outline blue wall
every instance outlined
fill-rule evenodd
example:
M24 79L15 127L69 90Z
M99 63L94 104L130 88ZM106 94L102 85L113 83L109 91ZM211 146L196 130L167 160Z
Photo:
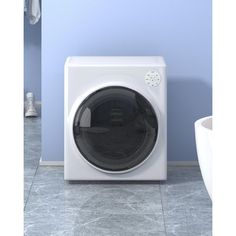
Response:
M170 0L84 0L43 1L42 11L43 15L42 28L42 154L42 160L63 160L63 68L66 57L70 55L161 55L165 57L168 67L168 160L196 160L196 154L194 140L194 131L193 122L200 117L211 114L211 0L180 0L176 1Z
M27 17L25 15L24 20L24 90L25 92L32 91L35 95L35 99L39 101L41 100L41 21L34 25L30 25Z

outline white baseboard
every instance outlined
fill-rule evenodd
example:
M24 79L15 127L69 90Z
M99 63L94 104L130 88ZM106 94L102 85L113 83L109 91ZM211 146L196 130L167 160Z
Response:
M180 166L184 167L199 166L198 161L168 161L168 166ZM64 161L42 161L41 157L39 162L41 166L64 166Z
M198 161L168 161L168 166L181 166L186 167L190 166L188 167L195 166L199 166L199 165Z
M39 163L40 166L64 166L64 161L43 161L41 157Z

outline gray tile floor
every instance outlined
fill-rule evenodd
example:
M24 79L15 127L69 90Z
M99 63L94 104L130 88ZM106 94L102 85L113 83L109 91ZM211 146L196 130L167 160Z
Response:
M30 236L46 236L50 235L61 236L88 236L92 235L99 236L118 236L145 235L168 236L211 236L211 202L204 187L199 168L195 167L172 167L168 168L168 182L156 184L69 184L63 180L63 167L48 167L38 166L40 155L41 155L40 118L33 119L25 119L25 231L25 235Z

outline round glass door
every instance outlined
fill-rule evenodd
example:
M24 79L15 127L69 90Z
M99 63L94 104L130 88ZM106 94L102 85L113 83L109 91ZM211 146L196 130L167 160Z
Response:
M73 131L75 143L85 159L93 165L103 170L115 172L118 171L126 171L142 163L148 156L152 150L156 142L158 131L158 121L154 111L150 103L140 94L130 89L122 87L109 87L97 91L87 97L78 109L74 118Z

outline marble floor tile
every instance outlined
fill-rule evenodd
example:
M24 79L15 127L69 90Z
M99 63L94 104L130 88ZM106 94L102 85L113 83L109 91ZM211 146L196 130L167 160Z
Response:
M34 178L36 171L38 167L39 161L41 154L41 119L39 118L25 118L24 121L24 205L26 205L27 201Z
M35 169L25 168L24 171L24 205L25 205L29 196L29 193L32 185L36 170Z
M81 235L88 236L92 235L99 236L131 236L136 235L144 236L148 235L163 236L211 236L211 211L212 205L204 185L199 168L195 167L168 167L168 180L159 184L111 184L71 183L64 181L63 174L63 167L38 167L39 159L41 155L41 136L40 132L41 122L40 118L34 119L25 119L25 235L28 236L74 236Z
M36 233L41 227L40 235L135 235L165 235L165 231L161 201L160 189L159 185L127 184L85 184L71 184L63 180L63 168L57 167L39 167L34 182L26 208L25 213L25 235L37 235Z
M187 218L188 220L187 222L189 234L190 235L210 236L212 235L212 218L211 220L212 214L207 210L194 210L194 212L190 210L189 211L187 214Z
M212 213L211 212L212 206L211 201L206 191L201 175L200 171L198 167L169 167L168 170L168 179L165 183L161 185L162 202L163 206L164 215L166 230L167 235L174 236L178 236L187 235L191 236L206 235L211 235L211 217Z

